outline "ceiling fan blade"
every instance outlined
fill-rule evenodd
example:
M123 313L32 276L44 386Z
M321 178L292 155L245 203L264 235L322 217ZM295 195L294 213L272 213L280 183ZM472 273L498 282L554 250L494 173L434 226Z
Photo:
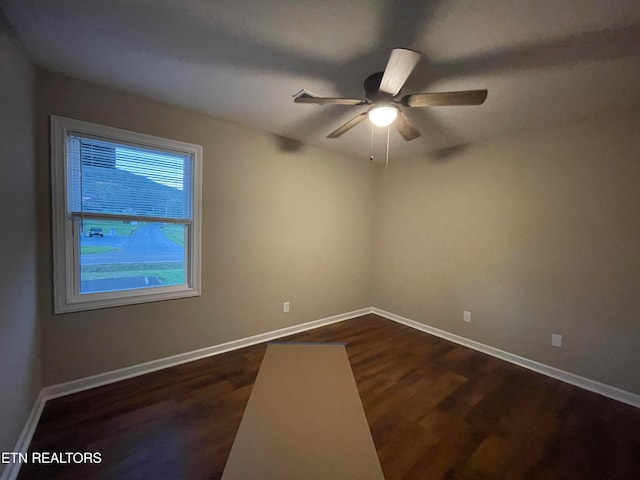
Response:
M364 99L348 98L324 97L315 97L308 95L304 94L300 96L295 98L294 101L296 103L319 104L328 104L351 105L358 105L370 103Z
M354 127L366 118L367 118L367 112L364 112L351 119L335 130L328 135L327 138L338 138L349 130Z
M379 91L396 96L403 86L420 59L421 53L406 49L394 49L391 53L381 81Z
M398 116L395 122L395 125L401 135L406 141L410 141L420 136L420 132L415 129L411 124L409 120L403 112L399 110Z
M471 90L469 91L431 93L424 93L408 95L404 96L401 101L402 104L409 107L447 106L481 105L487 99L488 90Z

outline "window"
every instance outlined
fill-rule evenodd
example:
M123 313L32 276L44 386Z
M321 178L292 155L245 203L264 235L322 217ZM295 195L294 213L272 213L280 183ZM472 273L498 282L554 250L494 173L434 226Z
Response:
M53 211L54 280L55 312L60 313L200 295L200 192L202 147L194 145L60 117L51 116Z

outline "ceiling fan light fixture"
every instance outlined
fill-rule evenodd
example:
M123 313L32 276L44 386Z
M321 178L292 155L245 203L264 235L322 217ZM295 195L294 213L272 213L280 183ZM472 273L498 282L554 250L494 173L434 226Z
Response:
M376 126L381 127L386 127L394 122L398 115L398 111L397 107L393 106L385 105L380 105L382 106L377 106L369 110L368 115L369 120Z

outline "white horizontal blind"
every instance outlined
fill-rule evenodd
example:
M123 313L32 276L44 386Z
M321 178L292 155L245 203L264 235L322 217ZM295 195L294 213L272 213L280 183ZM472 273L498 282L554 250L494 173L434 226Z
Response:
M115 143L72 133L67 136L67 213L73 216L79 216L93 213L112 215L120 217L151 217L187 221L192 221L193 167L192 155L179 152L170 152L146 147Z

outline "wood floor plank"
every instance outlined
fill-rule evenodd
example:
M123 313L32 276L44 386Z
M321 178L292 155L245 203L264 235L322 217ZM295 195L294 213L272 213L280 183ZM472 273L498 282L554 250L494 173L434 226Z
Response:
M288 341L344 342L381 465L386 479L496 480L591 479L639 480L640 476L640 410L373 315L368 315L287 337ZM220 479L266 348L263 344L195 361L47 402L30 447L33 452L99 451L104 461L98 465L24 464L18 479L210 479Z

